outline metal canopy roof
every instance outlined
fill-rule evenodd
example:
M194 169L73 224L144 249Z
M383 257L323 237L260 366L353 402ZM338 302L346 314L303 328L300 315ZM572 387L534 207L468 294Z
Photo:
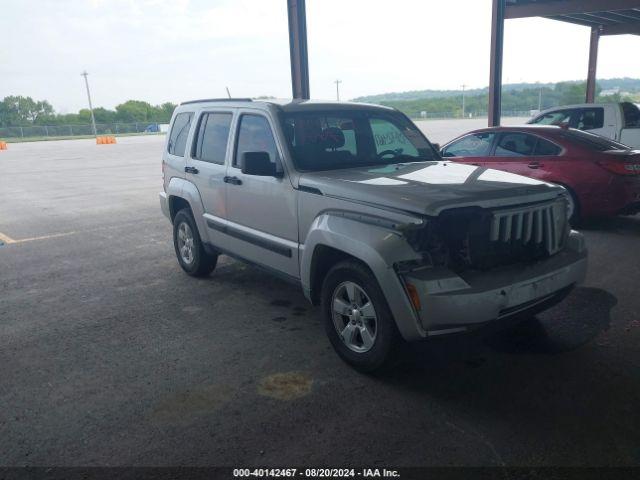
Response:
M505 19L524 18L538 16L599 29L599 35L633 34L640 35L640 0L506 0Z

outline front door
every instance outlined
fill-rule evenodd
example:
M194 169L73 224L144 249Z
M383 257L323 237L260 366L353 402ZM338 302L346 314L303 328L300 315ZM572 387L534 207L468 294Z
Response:
M270 120L266 115L246 110L240 114L235 131L235 147L231 163L227 168L227 234L237 240L234 251L248 260L277 270L299 279L297 206L296 193L286 173L282 169L281 153L274 136ZM242 173L241 164L245 152L266 152L282 173L279 177L247 175Z
M476 132L464 136L454 141L445 147L441 152L444 159L446 160L450 159L456 162L480 166L484 166L485 162L491 162L493 157L490 157L496 135L494 132Z

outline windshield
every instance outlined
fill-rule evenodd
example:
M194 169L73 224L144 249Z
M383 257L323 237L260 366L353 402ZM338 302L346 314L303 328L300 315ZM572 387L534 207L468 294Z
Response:
M628 146L601 136L577 130L572 129L561 132L559 136L568 140L574 142L590 149L603 152L613 150L627 150L632 148Z
M440 156L413 123L400 114L375 110L341 110L288 113L282 116L283 128L296 168L303 171L314 171L350 168L360 166L380 165L438 160Z

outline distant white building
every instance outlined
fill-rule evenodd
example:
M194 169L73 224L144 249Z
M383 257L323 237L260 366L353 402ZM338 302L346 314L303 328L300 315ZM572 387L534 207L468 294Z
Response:
M608 90L603 90L600 92L600 96L608 96L615 95L620 93L620 87L614 87L616 88L606 89Z

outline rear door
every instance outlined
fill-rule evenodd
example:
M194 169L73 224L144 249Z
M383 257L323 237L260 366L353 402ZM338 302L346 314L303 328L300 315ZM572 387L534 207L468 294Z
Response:
M227 234L235 239L234 252L250 261L286 273L289 277L299 278L297 205L296 193L282 165L282 146L277 143L271 118L267 114L256 110L245 109L240 111L234 132L234 151L226 172L227 190ZM245 152L266 152L282 174L277 177L249 175L242 172L241 165L242 157Z
M530 172L526 172L527 166L534 151L536 141L536 137L519 132L500 132L495 142L494 147L488 160L483 165L495 169L531 176Z
M205 215L223 219L227 218L226 203L226 185L224 181L227 165L227 159L230 154L229 139L234 114L232 110L205 110L198 113L196 128L192 143L188 149L186 175L187 179L196 185L203 203ZM218 230L211 228L210 222L205 222L212 245L227 249L229 245L228 239Z
M495 159L495 168L545 181L564 181L564 158L560 155L564 152L560 146L548 140L538 136L522 132L503 132L497 141L494 153Z

